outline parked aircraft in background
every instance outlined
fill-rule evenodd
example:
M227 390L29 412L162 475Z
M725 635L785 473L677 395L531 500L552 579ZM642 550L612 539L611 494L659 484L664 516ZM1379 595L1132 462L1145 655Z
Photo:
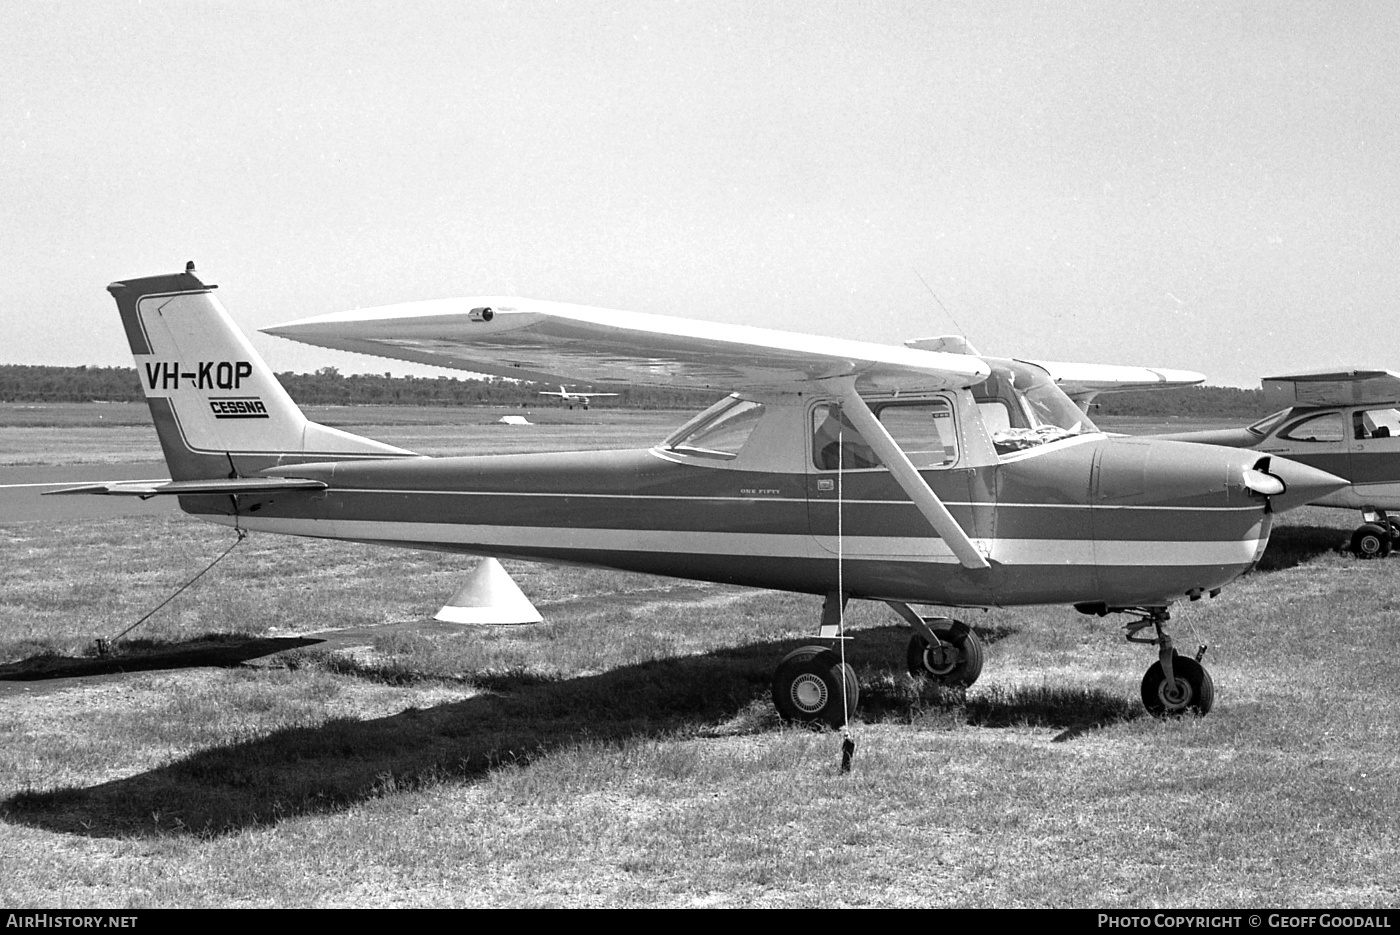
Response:
M560 398L561 403L568 405L568 408L573 409L576 404L587 410L591 398L600 397L611 397L619 395L615 393L583 392L569 392L560 384L558 392L550 391L540 391L538 395L551 396L556 396Z
M1347 486L1314 499L1316 505L1363 511L1363 523L1352 535L1351 550L1363 558L1385 557L1400 537L1400 521L1390 517L1387 511L1400 510L1400 372L1357 369L1269 377L1261 381L1269 407L1283 407L1246 428L1170 434L1162 438L1252 449L1310 465L1350 481Z
M723 388L735 391L648 450L428 458L312 423L296 407L191 266L184 273L117 282L108 287L117 302L173 480L89 485L68 492L179 496L182 509L200 518L244 529L542 561L558 561L825 596L817 640L837 638L849 598L883 601L914 630L905 661L911 672L952 684L972 684L983 666L982 642L965 622L917 613L910 604L974 607L1068 603L1089 614L1124 613L1127 639L1158 647L1140 692L1153 714L1210 710L1215 690L1200 655L1178 655L1165 628L1172 603L1215 595L1262 556L1274 514L1323 496L1344 484L1328 473L1272 455L1152 439L1107 437L1061 392L1045 369L1029 363L514 298L455 299L331 314L267 329L268 333L312 344L523 379ZM841 725L856 708L855 672L824 642L788 653L772 676L773 703L784 718Z

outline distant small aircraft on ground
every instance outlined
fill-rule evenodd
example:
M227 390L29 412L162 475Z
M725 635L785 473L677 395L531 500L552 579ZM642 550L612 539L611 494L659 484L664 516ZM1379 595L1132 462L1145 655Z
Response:
M558 391L540 391L539 395L559 397L562 403L567 405L569 409L573 409L576 404L587 410L591 398L600 397L611 397L619 395L615 393L606 393L592 392L588 393L567 391L561 384Z

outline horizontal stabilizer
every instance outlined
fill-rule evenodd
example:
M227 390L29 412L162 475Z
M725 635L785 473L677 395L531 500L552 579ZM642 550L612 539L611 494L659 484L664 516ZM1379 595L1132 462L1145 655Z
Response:
M328 485L320 480L268 477L263 478L237 478L188 481L174 481L165 479L103 482L84 485L46 492L44 496L79 494L149 497L165 495L232 495L301 490L324 490Z

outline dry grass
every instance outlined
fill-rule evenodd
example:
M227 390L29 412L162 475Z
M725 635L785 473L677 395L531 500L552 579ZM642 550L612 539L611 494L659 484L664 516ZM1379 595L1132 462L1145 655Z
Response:
M507 565L550 622L536 627L474 631L424 622L459 581L469 559L255 535L198 586L133 634L121 675L81 674L91 638L119 631L225 546L230 532L177 516L0 529L0 705L0 902L13 906L1106 906L1395 906L1396 821L1400 803L1400 723L1392 651L1400 560L1364 563L1336 553L1352 517L1304 509L1278 530L1262 571L1175 615L1180 646L1206 642L1219 700L1208 718L1159 722L1141 714L1136 685L1152 654L1115 636L1117 624L1054 607L970 614L989 644L985 676L967 695L939 695L902 673L906 632L886 609L856 604L850 652L863 692L854 771L839 773L839 736L780 726L767 699L771 666L812 632L819 602L809 598L578 569ZM308 646L297 635L343 627L341 640Z

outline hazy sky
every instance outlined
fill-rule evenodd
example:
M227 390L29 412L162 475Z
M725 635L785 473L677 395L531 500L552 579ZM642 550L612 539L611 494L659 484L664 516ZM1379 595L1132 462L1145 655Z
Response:
M1198 369L1213 382L1255 386L1260 375L1339 365L1400 366L1400 265L1400 5L1376 2L640 2L15 2L0 15L0 261L4 285L0 363L131 365L107 282L180 269L191 258L245 329L361 306L482 293L503 293L882 341L962 331L986 353ZM395 370L405 367L260 337L254 340L276 369Z

